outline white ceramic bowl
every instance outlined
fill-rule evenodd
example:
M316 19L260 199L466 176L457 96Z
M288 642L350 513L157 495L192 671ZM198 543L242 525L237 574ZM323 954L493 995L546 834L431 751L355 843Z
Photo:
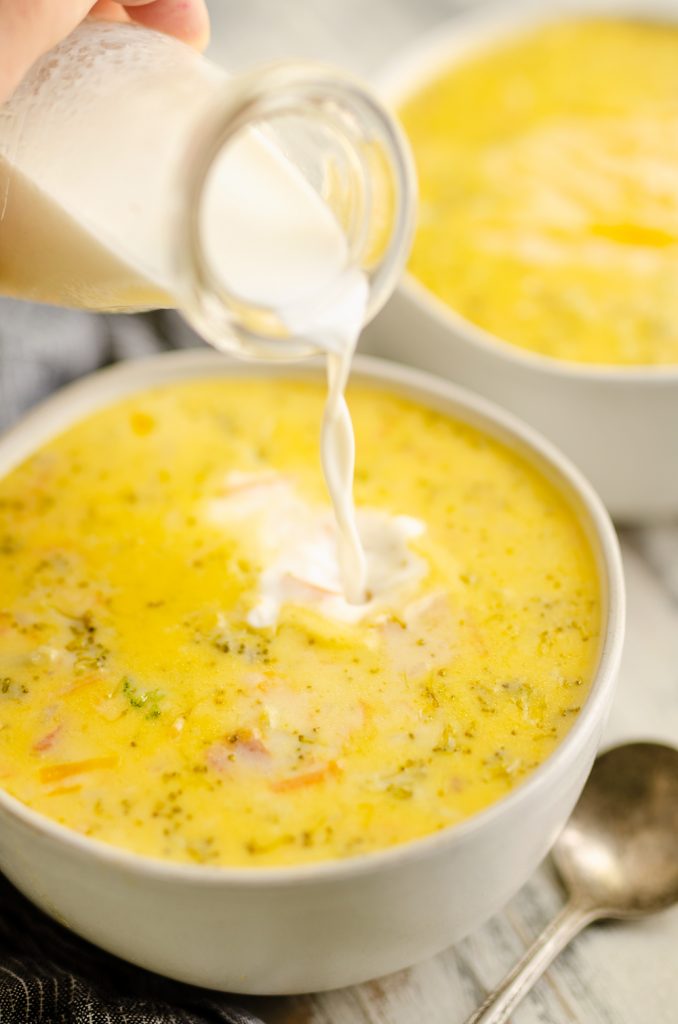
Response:
M622 521L653 521L678 514L678 366L636 367L595 366L552 359L516 347L466 321L410 275L406 274L393 298L366 333L363 350L439 374L472 389L523 417L562 448L592 481L614 517ZM445 70L492 42L517 34L534 25L573 14L631 15L678 22L678 6L674 0L550 0L514 0L509 4L482 4L431 34L388 68L377 82L384 99L394 106Z
M590 537L599 566L603 599L603 641L595 682L573 728L551 757L510 795L461 825L407 844L357 858L298 867L226 869L179 865L145 858L81 836L36 813L0 790L0 867L27 896L62 923L107 950L160 973L202 986L259 994L290 993L338 987L382 975L432 955L463 936L500 908L530 875L549 848L580 793L595 754L611 700L623 639L624 593L620 557L614 530L600 501L575 469L530 429L476 397L420 373L390 364L358 359L355 376L396 391L475 425L527 456L571 498ZM185 352L119 366L91 376L57 394L0 440L0 476L76 420L124 395L164 382L201 377L257 375L296 376L321 373L320 367L272 368L233 362L215 352Z

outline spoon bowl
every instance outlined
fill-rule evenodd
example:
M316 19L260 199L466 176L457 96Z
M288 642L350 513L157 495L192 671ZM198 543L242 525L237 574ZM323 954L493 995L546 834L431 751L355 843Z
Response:
M660 911L678 902L678 750L655 743L633 743L611 749L597 759L583 793L553 850L553 859L572 897L598 911L598 916L635 917Z
M665 910L678 902L678 750L658 743L634 742L611 749L598 757L583 791L551 854L569 894L568 902L466 1024L506 1024L515 1008L559 953L585 927L600 918L634 918Z

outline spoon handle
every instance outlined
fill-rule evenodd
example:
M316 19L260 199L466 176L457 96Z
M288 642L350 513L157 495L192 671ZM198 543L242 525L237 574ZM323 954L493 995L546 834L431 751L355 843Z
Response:
M574 900L569 902L549 924L499 985L487 998L482 1005L468 1020L465 1024L505 1024L511 1014L540 977L561 951L581 930L598 916L597 911Z

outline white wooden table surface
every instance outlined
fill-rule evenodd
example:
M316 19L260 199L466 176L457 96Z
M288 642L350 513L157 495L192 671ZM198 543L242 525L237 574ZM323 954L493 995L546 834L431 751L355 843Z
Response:
M268 1024L461 1024L562 903L562 891L548 863L499 915L462 943L433 960L377 982L324 995L252 1003ZM301 57L331 60L369 76L421 32L454 15L463 5L457 0L237 0L211 0L214 28L211 56L234 69L270 59ZM591 927L561 958L512 1019L521 1024L678 1024L678 909L643 923ZM622 538L629 595L629 630L618 691L607 734L609 743L628 738L657 738L678 744L678 525L625 531Z

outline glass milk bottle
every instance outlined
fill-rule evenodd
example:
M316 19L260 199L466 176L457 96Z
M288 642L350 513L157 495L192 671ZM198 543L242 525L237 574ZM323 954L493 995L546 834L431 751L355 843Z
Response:
M0 112L0 294L94 310L125 311L176 306L207 341L235 352L272 358L296 357L312 351L320 324L351 274L361 271L368 284L367 319L384 303L406 258L411 233L413 190L410 160L399 130L382 106L351 78L318 65L281 65L233 78L176 40L139 27L89 20L39 61Z

